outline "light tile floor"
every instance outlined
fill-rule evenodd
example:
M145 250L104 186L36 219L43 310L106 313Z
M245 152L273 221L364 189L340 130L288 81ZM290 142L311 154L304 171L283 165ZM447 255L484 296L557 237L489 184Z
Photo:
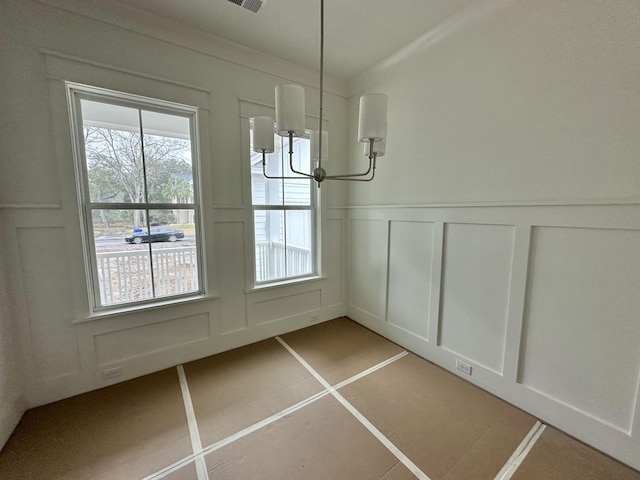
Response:
M510 466L515 453L541 426L538 420L343 317L312 327L28 411L0 455L0 479L146 480L261 479L372 479L491 480ZM552 428L547 426L511 478L518 480L551 479L640 480L640 474Z

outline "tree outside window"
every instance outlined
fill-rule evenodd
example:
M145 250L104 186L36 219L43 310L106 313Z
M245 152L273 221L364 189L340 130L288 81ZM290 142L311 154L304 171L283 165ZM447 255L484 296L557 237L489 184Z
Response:
M80 88L72 88L70 92L75 112L81 205L87 242L85 247L94 308L107 308L127 304L146 303L161 298L202 293L198 226L199 208L193 143L195 110L127 96L112 92L89 93Z

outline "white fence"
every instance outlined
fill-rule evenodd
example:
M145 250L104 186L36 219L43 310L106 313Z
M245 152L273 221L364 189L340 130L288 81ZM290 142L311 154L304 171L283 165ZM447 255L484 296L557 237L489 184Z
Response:
M199 291L196 246L174 248L155 248L150 263L148 250L128 250L116 252L105 252L97 253L97 265L100 288L101 305L104 306ZM292 276L304 275L313 272L311 249L293 246L285 248L284 244L276 242L266 242L256 245L256 281L261 282ZM153 276L151 273L151 262L153 265Z
M149 261L149 250L140 250L97 253L97 265L100 284L101 305L110 305L199 291L196 247L165 248L159 248L153 249L152 262ZM151 262L153 266L153 277L151 273Z
M311 249L289 245L285 250L284 244L277 242L263 242L256 245L256 281L259 282L294 276L298 276L308 274L313 271Z

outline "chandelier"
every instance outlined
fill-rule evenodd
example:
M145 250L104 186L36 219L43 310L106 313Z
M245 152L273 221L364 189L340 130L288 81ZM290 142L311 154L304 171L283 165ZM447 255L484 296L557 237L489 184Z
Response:
M305 136L305 99L303 86L293 84L280 84L275 87L275 108L276 112L275 131L280 137L288 137L289 151L289 170L299 176L275 176L266 174L266 154L274 152L274 123L271 117L253 117L253 151L262 154L262 170L265 177L271 179L300 179L305 177L316 181L318 186L325 180L362 181L370 181L374 179L377 158L384 155L386 146L387 116L387 96L383 94L367 94L360 97L359 109L358 140L364 143L364 153L368 158L368 168L362 172L329 175L321 165L328 160L328 133L323 130L323 81L324 59L324 0L320 0L320 75L319 98L319 129L311 132L310 140L311 160L318 163L311 174L294 169L293 156L293 138Z

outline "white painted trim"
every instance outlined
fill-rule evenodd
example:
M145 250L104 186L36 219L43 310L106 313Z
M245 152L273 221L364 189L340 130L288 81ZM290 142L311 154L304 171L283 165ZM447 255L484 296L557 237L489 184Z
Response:
M221 37L152 13L132 7L123 2L102 2L98 1L72 2L64 0L34 0L38 3L77 16L90 19L104 25L116 26L124 31L170 44L215 59L246 68L253 71L302 84L307 87L317 89L317 73L313 70L239 44ZM325 79L325 91L343 98L347 98L347 84L345 80L329 77Z
M158 81L187 88L205 93L209 95L211 91L200 86L145 73L143 72L117 66L80 57L49 49L40 49L40 53L48 56L55 57L106 69L144 78ZM49 78L57 80L59 78L46 76Z
M186 414L193 453L197 455L202 452L202 445L196 418L183 365L178 365L177 370ZM199 457L195 460L195 464L198 480L209 480L206 465L203 457Z
M350 403L340 394L301 357L285 342L278 336L274 338L295 357L329 392L335 399L339 402L368 430L401 462L418 478L422 480L430 480L430 478L402 452Z
M366 210L370 209L377 210L402 209L431 208L464 208L503 207L547 207L570 206L613 206L640 205L640 198L636 197L631 197L627 198L591 199L559 200L540 200L518 201L487 201L465 202L451 202L416 204L390 204L352 205L336 206L332 208L337 208L351 210Z
M518 381L520 366L520 354L522 346L522 333L526 309L527 297L529 285L529 261L531 253L531 244L532 226L516 226L514 234L508 307L503 361L502 368L502 373L506 380L514 383Z
M433 222L432 247L432 257L431 290L428 333L428 342L435 345L439 345L440 319L440 309L442 290L442 275L444 259L445 222Z
M423 208L414 204L406 209L391 205L378 210L369 206L349 208L347 215L349 227L355 220L378 221L422 221L440 224L457 223L483 225L508 225L516 228L510 279L504 357L502 375L479 365L473 371L473 375L464 379L519 407L548 424L552 424L578 439L634 468L639 469L637 452L640 444L640 378L637 379L635 403L629 403L631 416L630 424L614 425L553 396L521 384L521 358L525 355L529 289L531 285L530 256L534 250L536 228L590 229L637 233L640 229L640 205L628 203L617 205L594 201L579 205L550 205L555 202L541 202L537 205L483 205L487 208L467 208L461 205L450 205L457 208L442 208L441 204ZM429 342L393 324L382 322L374 315L377 299L371 299L361 305L354 305L353 294L347 305L347 314L355 321L457 375L454 362L459 356L437 345L437 332L429 331ZM434 247L432 280L436 277L436 264L440 259ZM435 292L440 283L432 281L432 299L438 299L441 292ZM370 242L383 242L385 233L377 231ZM356 248L351 235L347 235L348 246L345 251L349 253ZM371 288L377 288L372 279L360 279ZM349 262L347 271L350 276L353 262ZM389 272L380 272L383 279ZM349 288L353 288L350 278Z
M97 311L84 317L73 320L72 323L77 324L98 320L109 319L123 316L139 314L143 312L175 306L215 300L221 297L216 293L208 293L210 294L196 295L176 296L169 300L163 300L153 303L139 304L129 307L110 310L106 309Z
M537 422L523 440L505 464L499 473L496 475L495 480L507 480L511 479L513 475L524 460L546 428L547 426L538 421Z
M285 280L281 280L255 285L250 288L245 288L244 293L251 294L271 289L279 288L321 281L326 281L328 277L320 275L311 275L313 276L297 277ZM297 292L293 294L305 293L307 292ZM309 291L315 291L314 289Z
M47 203L43 204L37 203L0 203L0 209L62 209L62 204Z

